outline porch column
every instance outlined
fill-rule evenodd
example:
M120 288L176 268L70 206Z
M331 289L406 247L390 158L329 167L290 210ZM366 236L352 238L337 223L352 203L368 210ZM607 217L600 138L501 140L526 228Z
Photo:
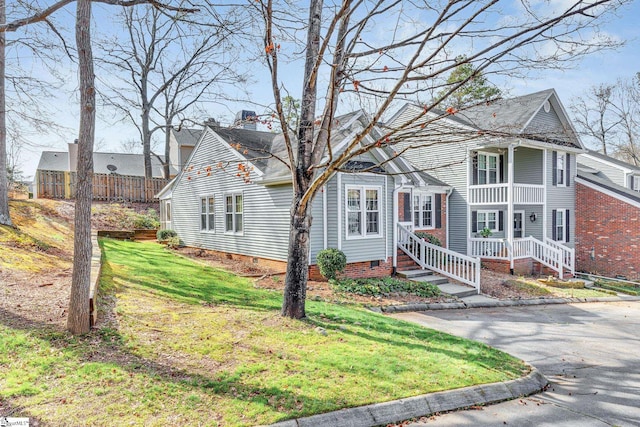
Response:
M513 230L514 224L513 188L514 174L514 145L509 143L508 150L508 175L507 198L506 233L507 243L510 249L509 252L510 270L513 271L514 267L514 258L513 256L514 242L513 238L514 234Z

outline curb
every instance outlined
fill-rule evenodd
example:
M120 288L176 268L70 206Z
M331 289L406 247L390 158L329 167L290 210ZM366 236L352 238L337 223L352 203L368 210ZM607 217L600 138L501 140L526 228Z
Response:
M545 389L548 384L547 380L537 369L533 368L527 376L513 380L427 394L393 401L340 410L306 417L279 422L270 426L275 427L348 426L353 427L370 427L401 422L406 420L428 416L433 414L461 409L473 406L491 404L522 397L537 393Z
M393 313L414 312L434 310L464 309L477 308L509 307L560 304L586 303L597 302L611 302L640 301L640 296L630 296L626 297L600 297L578 298L560 298L509 300L479 301L444 303L423 303L400 305L394 305L382 307L368 307L369 310L384 313Z

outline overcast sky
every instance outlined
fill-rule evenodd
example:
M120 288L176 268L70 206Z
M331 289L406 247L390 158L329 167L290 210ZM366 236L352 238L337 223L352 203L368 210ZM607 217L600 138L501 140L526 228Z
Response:
M579 62L574 68L562 70L553 69L532 71L532 79L514 79L503 82L509 94L515 96L550 88L555 88L567 110L573 97L582 94L590 87L598 84L615 82L619 78L628 78L640 71L640 1L636 1L621 10L617 19L605 24L603 28L610 36L626 41L625 46L614 51L601 52L588 57ZM57 120L69 129L68 135L51 135L38 138L39 147L25 148L21 155L21 168L27 178L33 177L42 150L67 151L67 144L76 138L78 115L73 96L65 95L53 101ZM99 118L96 133L96 151L117 151L122 141L137 137L136 131L129 126L110 123ZM227 119L222 122L231 123L234 112L242 108L242 105L212 106L210 117ZM252 88L252 97L265 105L270 103L269 85L262 82ZM74 10L62 12L71 17ZM300 96L292 92L293 97Z

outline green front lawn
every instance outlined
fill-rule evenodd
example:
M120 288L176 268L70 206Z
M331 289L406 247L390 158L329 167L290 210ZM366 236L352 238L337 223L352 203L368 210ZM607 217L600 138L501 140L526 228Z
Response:
M254 288L249 280L181 258L155 243L133 243L106 239L101 241L104 257L101 287L104 303L112 299L112 324L79 339L46 328L0 326L0 398L13 407L23 408L20 416L38 417L48 425L230 425L267 424L286 419L417 395L430 392L518 378L528 370L523 363L488 346L386 317L356 307L312 301L307 302L308 319L300 321L280 317L281 293Z

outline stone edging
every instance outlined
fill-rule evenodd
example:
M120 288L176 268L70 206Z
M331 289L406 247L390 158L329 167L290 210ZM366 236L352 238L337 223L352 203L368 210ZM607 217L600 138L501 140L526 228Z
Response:
M537 369L533 368L527 376L513 380L432 393L393 401L340 410L308 417L284 421L271 425L275 427L349 426L354 427L369 427L397 423L402 421L465 408L473 406L491 404L526 396L540 392L549 384L547 380Z
M506 307L553 304L586 303L591 302L609 302L632 301L640 301L640 297L636 296L630 296L628 297L603 297L581 298L545 298L533 299L511 300L500 300L459 302L439 303L419 303L400 305L395 305L380 307L367 307L371 310L376 312L391 313L412 312L434 310L464 309L473 308L498 307Z

